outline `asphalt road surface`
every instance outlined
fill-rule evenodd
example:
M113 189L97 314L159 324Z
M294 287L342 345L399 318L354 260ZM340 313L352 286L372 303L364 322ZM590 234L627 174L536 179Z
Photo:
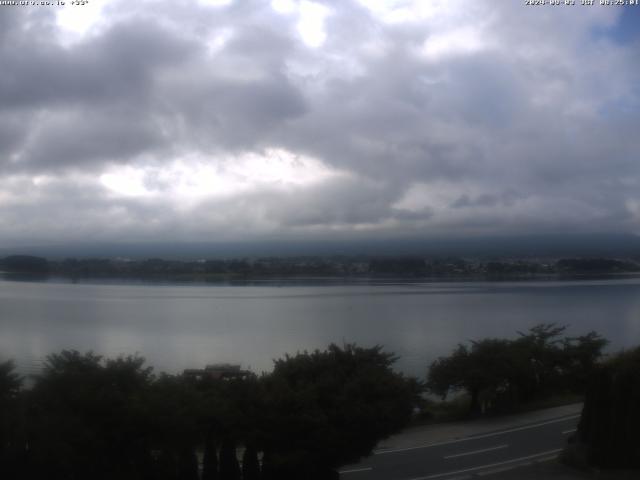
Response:
M342 480L451 480L497 472L534 462L548 460L557 457L566 444L568 436L575 431L580 415L570 415L494 432L471 436L450 441L390 450L379 450L359 464L343 468L340 472Z

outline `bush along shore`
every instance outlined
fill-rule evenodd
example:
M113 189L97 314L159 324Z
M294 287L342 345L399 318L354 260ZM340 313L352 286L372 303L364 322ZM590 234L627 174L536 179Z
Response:
M354 345L330 345L327 350L299 353L276 361L272 373L260 376L227 365L187 371L179 375L155 374L142 358L135 356L107 359L94 354L65 351L49 356L31 388L22 388L23 382L11 362L0 363L0 477L4 479L141 479L176 480L327 479L338 478L337 467L368 455L379 440L403 428L409 421L420 394L420 383L395 372L390 368L396 358L379 347L361 348Z

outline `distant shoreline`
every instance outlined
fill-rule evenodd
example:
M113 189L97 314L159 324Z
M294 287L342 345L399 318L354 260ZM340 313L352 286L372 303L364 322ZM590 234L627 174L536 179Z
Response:
M447 282L551 280L609 278L617 278L640 274L640 261L636 258L516 258L486 259L453 257L435 258L415 256L391 256L375 257L353 256L331 257L281 257L214 259L203 259L184 261L150 258L143 260L134 260L127 258L99 258L81 259L71 258L59 261L28 255L13 255L0 259L0 270L6 279L54 281L58 279L74 282L106 281L185 284L220 284L231 285L254 284L359 284Z
M421 277L375 276L315 276L293 275L289 276L251 275L163 275L152 274L140 275L89 275L75 276L52 273L35 274L31 273L0 271L0 281L36 282L64 284L163 285L181 286L293 286L359 286L414 285L429 283L485 283L520 282L585 281L627 279L640 278L640 272L601 273L595 274L541 274L519 275L446 275Z

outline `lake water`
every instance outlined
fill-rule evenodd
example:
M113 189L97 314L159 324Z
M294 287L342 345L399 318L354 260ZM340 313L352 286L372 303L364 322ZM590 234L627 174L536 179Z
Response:
M613 350L640 344L640 278L614 280L491 282L440 282L419 284L254 286L74 284L68 283L0 281L0 358L13 358L24 373L36 372L47 354L65 349L91 350L111 356L139 352L158 370L173 372L220 362L238 363L257 372L271 370L272 359L300 350L326 347L331 342L354 342L362 346L379 344L401 356L396 368L411 374L424 376L428 365L437 356L446 354L459 342L491 336L512 337L538 323L553 322L569 325L569 334L580 334L594 329L609 339Z

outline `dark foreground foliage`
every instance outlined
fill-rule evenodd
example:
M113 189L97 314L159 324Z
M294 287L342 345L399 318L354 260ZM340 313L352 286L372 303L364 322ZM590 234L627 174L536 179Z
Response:
M640 409L640 347L618 355L600 367L591 378L578 430L578 440L585 451L588 464L603 468L630 468L640 469Z
M259 377L252 374L230 379L198 378L186 375L155 375L142 358L136 356L108 359L89 353L66 351L50 356L32 389L21 389L22 379L15 374L13 363L0 363L0 479L182 480L337 479L336 467L368 454L378 441L403 427L409 420L420 392L418 382L391 371L395 358L378 347L370 348L331 345L327 350L299 354L276 361L273 373Z
M470 414L477 414L488 409L496 411L511 410L521 405L550 395L562 393L584 393L589 377L594 370L608 342L594 331L578 337L563 337L566 327L549 324L539 324L513 340L490 338L471 342L470 346L461 344L447 357L442 357L432 363L429 369L427 386L431 392L446 397L450 392L465 391L471 399Z

